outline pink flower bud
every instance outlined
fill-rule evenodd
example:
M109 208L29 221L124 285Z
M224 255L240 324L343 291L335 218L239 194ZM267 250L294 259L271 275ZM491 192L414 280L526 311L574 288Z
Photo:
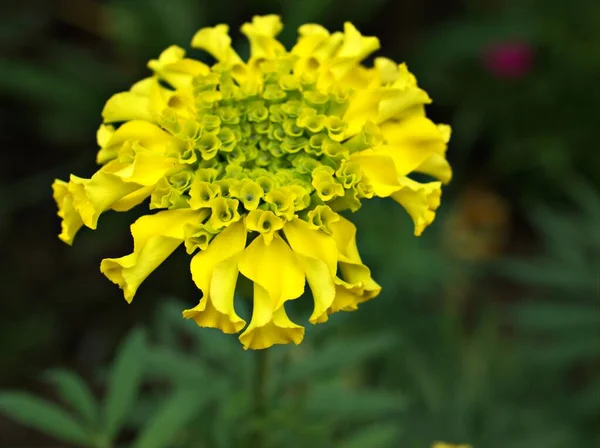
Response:
M491 45L484 49L483 58L483 65L494 77L506 79L516 79L521 78L529 72L532 66L533 52L528 43L521 41L513 41L511 42L505 42Z

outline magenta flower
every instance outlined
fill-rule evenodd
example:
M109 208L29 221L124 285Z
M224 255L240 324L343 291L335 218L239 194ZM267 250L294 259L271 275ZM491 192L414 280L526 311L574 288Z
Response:
M526 75L531 69L533 56L533 51L528 43L521 41L512 41L493 44L485 48L482 58L484 67L493 75L498 78L509 79L519 79Z

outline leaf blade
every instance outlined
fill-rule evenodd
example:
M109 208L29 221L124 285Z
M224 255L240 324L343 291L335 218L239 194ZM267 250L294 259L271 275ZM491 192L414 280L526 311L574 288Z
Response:
M178 434L209 400L211 394L201 390L190 391L188 388L181 388L173 393L164 406L158 410L156 414L149 420L134 443L132 448L166 448Z
M44 379L56 388L61 398L75 411L82 417L84 422L92 426L97 423L98 415L98 406L90 390L82 379L78 375L73 372L61 369L47 371L44 375Z
M91 442L91 438L84 428L79 425L69 414L51 403L26 393L18 392L5 392L0 395L0 412L26 426L37 429L49 435L61 440L71 443L84 446L90 446Z
M113 438L121 427L137 395L146 353L146 333L140 329L134 329L118 349L116 358L109 374L107 395L104 407L105 431L108 438Z

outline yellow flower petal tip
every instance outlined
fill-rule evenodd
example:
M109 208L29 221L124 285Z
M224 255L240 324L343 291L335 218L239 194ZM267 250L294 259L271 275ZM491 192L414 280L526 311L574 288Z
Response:
M450 181L453 173L445 155L452 130L446 125L433 123L425 114L425 106L432 101L405 64L378 57L371 68L362 62L381 47L377 37L363 35L352 23L345 23L342 31L332 33L318 24L301 25L297 42L289 51L276 39L283 26L280 16L256 16L240 28L250 43L250 58L245 62L233 48L227 24L200 29L193 37L190 46L206 51L215 60L211 66L187 56L185 49L172 45L147 64L151 75L109 98L102 112L103 121L97 132L99 170L88 179L71 175L69 181L55 180L52 191L62 223L59 238L69 245L82 227L95 229L106 211L126 211L146 201L151 212L132 224L133 250L129 255L102 260L100 268L107 278L119 286L130 303L145 279L181 245L191 255L190 274L201 293L198 305L182 313L201 327L217 328L226 333L237 333L244 349L264 349L276 344L301 343L305 330L286 315L286 303L311 290L314 307L308 321L313 324L326 322L332 313L355 310L382 291L358 253L355 226L339 213L358 211L363 201L375 197L390 197L407 210L418 236L433 222L440 203L442 185ZM254 283L252 316L249 324L235 312L236 284L240 274ZM429 182L417 182L412 178L413 172L433 178Z
M432 445L432 448L472 448L472 446L467 444L460 444L458 445L445 443L443 442L437 442Z

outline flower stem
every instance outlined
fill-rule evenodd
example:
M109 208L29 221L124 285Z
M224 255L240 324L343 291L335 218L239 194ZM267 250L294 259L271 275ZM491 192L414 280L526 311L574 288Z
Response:
M268 363L268 349L255 350L255 374L253 391L254 409L255 421L256 425L253 430L252 439L253 442L251 446L255 448L265 448L264 420L267 410L267 390L268 372L269 368Z

